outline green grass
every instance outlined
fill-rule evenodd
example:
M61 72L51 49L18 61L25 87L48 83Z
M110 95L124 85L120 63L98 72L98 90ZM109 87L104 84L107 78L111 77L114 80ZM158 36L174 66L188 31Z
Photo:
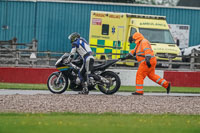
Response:
M6 114L0 113L0 133L60 133L64 132L67 133L134 133L132 132L139 133L200 133L200 115L172 115L168 114L160 115L156 115L144 114L146 115L138 114L111 114L113 113L107 114L87 114L65 113L38 114L16 114L6 113Z
M31 90L47 90L47 88L46 84L25 84L9 83L0 83L0 89L14 89ZM171 92L190 93L200 93L200 88L190 87L172 87L171 90ZM166 92L166 91L163 87L157 86L145 86L144 89L145 92ZM122 91L129 92L135 91L135 87L133 86L121 86L120 90L118 91Z
M178 93L200 93L200 88L196 87L171 87L171 92ZM162 87L158 86L144 86L144 92L166 92L166 89ZM126 91L124 92L129 91L127 92L131 91L135 91L135 86L122 86L120 89L120 91Z
M48 89L46 84L26 84L12 83L0 83L0 89L15 89L30 90L47 90Z

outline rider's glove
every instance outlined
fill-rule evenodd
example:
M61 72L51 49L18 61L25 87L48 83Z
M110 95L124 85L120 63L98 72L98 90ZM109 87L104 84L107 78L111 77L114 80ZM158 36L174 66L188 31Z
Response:
M70 63L72 59L70 58L68 58L64 60L63 63L65 64L69 64Z

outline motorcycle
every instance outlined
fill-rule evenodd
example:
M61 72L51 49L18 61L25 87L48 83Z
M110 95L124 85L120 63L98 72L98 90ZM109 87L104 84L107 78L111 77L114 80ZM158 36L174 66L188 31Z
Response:
M69 55L66 53L60 58L59 58L55 64L56 68L60 71L54 72L48 77L47 85L49 90L53 93L60 94L66 91L69 85L69 89L73 90L74 91L81 91L83 87L82 87L80 79L78 75L79 69L81 68L83 61L82 59L77 59L66 63L66 61ZM105 63L94 65L90 75L88 75L88 89L91 90L97 90L96 86L103 93L109 95L113 94L119 90L121 83L121 81L117 73L116 73L112 71L105 70L115 63L120 60L118 59L114 60L109 60Z

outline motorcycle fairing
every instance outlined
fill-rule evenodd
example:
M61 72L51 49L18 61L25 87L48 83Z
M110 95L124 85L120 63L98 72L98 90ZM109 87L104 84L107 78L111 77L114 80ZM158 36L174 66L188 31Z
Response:
M114 60L108 60L105 64L101 64L93 67L93 71L94 71L98 70L103 71L108 68L108 67L112 65L118 61L118 59Z
M65 71L71 68L72 67L66 66L62 66L64 67L58 67L56 68L60 71Z

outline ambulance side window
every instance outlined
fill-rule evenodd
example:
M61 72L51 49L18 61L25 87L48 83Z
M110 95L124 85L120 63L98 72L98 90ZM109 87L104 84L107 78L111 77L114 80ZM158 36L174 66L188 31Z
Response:
M102 27L102 35L109 35L109 25L107 24L103 24Z
M138 31L136 29L132 27L130 32L130 36L133 36L134 33Z
M130 33L130 37L132 37L135 32L137 32L137 30L135 28L131 27ZM130 49L134 49L136 45L134 42L130 44Z

